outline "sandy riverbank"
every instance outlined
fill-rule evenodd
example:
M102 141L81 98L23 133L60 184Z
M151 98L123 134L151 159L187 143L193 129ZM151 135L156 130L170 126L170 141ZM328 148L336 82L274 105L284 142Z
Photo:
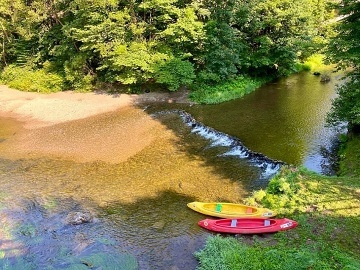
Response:
M114 111L129 106L133 106L136 104L146 102L178 102L187 103L191 102L187 98L187 92L169 93L148 93L139 95L119 94L111 95L104 93L78 93L70 91L47 94L43 94L28 92L24 92L8 88L8 86L0 85L0 116L14 118L23 122L25 128L35 128L52 125L64 122L87 118L88 117Z
M89 162L97 160L115 163L124 161L137 153L153 142L169 133L162 125L137 106L140 103L152 101L169 102L188 102L186 92L172 93L150 93L139 95L129 95L125 94L113 95L94 93L84 93L64 92L49 94L41 94L17 91L4 86L0 86L0 123L4 128L0 139L0 155L6 158L16 158L53 157L70 159L81 162Z

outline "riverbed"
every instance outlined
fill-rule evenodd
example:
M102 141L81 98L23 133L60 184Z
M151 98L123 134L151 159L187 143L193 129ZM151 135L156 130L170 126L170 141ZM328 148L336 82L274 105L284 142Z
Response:
M195 269L197 263L193 253L203 247L206 238L212 234L197 227L197 222L205 217L187 208L186 204L191 201L219 201L240 202L256 188L265 187L267 179L278 169L249 159L243 151L238 151L230 139L237 139L249 150L267 157L271 160L279 160L290 164L303 165L321 172L325 160L320 151L323 147L330 147L334 133L324 127L324 117L335 94L334 87L336 79L324 85L312 74L304 73L267 85L243 99L229 102L220 105L202 106L184 102L184 97L167 96L159 103L159 95L137 103L131 96L124 105L116 96L99 95L101 102L87 103L85 96L71 97L71 106L60 105L62 98L58 96L54 99L46 97L49 107L40 107L43 97L25 94L22 99L0 104L8 106L0 121L0 209L1 215L0 238L0 266L12 269L85 269L100 267L108 269ZM68 217L73 213L84 213L92 216L91 222L75 225L68 222ZM187 123L176 113L158 113L169 110L188 111L198 124ZM55 118L56 109L62 111L63 117ZM96 100L97 96L91 96L91 100ZM106 101L111 109L106 109Z

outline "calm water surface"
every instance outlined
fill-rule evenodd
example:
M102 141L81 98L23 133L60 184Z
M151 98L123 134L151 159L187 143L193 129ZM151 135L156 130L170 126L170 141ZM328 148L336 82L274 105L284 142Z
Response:
M0 265L1 269L87 269L99 267L106 269L195 269L197 264L193 253L203 247L206 238L211 234L199 228L196 222L205 217L186 208L186 203L195 200L240 202L253 188L266 184L263 170L236 154L230 154L228 146L203 137L201 131L196 131L186 124L176 114L156 115L166 130L165 135L161 135L148 147L125 162L114 164L95 162L80 163L66 159L45 157L41 158L12 160L0 157ZM324 127L324 117L334 96L334 81L323 85L318 78L305 72L267 85L243 99L214 106L162 105L148 105L146 111L152 113L166 109L183 109L192 114L196 120L223 133L239 138L249 149L262 153L271 158L297 165L304 165L319 172L323 170L326 160L321 154L321 149L330 147L335 133ZM15 124L11 120L0 119L0 156L2 143L13 132ZM79 225L71 225L68 221L71 213L90 213L94 218L92 222ZM112 125L116 120L116 114L110 116Z

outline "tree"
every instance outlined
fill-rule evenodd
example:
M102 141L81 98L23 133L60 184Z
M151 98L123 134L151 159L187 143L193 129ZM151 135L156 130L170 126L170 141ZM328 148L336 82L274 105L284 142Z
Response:
M318 38L327 35L326 23L332 14L328 6L329 0L258 0L249 2L250 9L249 21L241 28L245 33L250 46L249 72L265 76L272 74L276 76L284 76L294 71L294 66L296 61L314 53L321 47L322 38Z
M155 77L157 82L167 85L170 91L174 91L178 90L182 86L187 86L191 85L195 77L194 69L193 64L188 61L184 61L178 58L174 58L164 63L158 67Z
M328 49L328 56L330 61L337 64L338 69L348 70L344 84L338 88L338 96L334 101L330 112L327 119L328 123L332 125L337 125L342 122L347 122L350 131L360 131L360 45L360 2L356 0L344 0L339 7L339 20L336 28L338 33L330 42Z
M55 72L65 78L67 88L89 88L96 80L132 86L151 83L159 83L167 85L173 90L179 85L189 85L196 74L196 86L221 84L240 75L248 75L262 77L287 75L292 70L295 61L313 51L317 43L326 32L323 22L327 19L326 3L330 0L136 0L0 0L0 69L9 64L32 67L33 70L46 67L47 71Z
M206 37L203 50L199 54L198 66L201 71L200 75L208 81L213 81L217 82L229 79L239 74L249 74L262 77L278 77L287 75L295 70L295 62L300 58L304 58L318 50L322 46L327 35L326 21L332 16L328 6L329 0L227 0L223 1L217 0L203 0L204 5L210 12L209 18L205 21Z
M75 19L67 25L69 36L79 42L80 52L85 53L97 60L95 67L98 75L107 82L118 82L129 85L146 83L154 80L159 66L165 66L167 61L171 63L174 58L185 58L191 56L191 51L203 37L203 25L197 18L194 7L174 0L145 0L140 2L136 1L122 1L123 7L115 0L111 2L98 1L102 5L89 5L87 0L82 8L77 10Z

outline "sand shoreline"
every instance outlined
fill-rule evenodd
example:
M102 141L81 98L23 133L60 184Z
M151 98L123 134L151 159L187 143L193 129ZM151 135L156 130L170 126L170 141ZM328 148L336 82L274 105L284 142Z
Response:
M165 127L158 121L154 119L141 109L138 105L147 102L174 102L189 103L186 92L170 93L149 93L138 95L119 94L113 95L98 93L85 93L63 92L48 94L43 94L17 91L4 86L0 86L0 119L5 131L0 132L0 143L0 155L11 159L44 157L69 159L79 162L101 161L115 163L122 162L141 151L159 138L164 139L164 134L168 134ZM12 121L4 121L4 119L12 119Z
M0 116L5 117L13 118L22 122L26 128L37 128L80 119L116 110L120 108L132 105L136 99L135 95L122 94L117 96L113 96L105 94L89 93L77 93L69 91L49 94L42 94L30 92L24 92L9 88L6 86L0 86Z
M116 94L112 95L105 93L96 92L86 93L79 93L68 91L48 94L44 94L29 92L24 92L9 88L0 84L0 117L5 117L14 118L24 123L24 128L37 128L85 118L96 115L117 110L129 106L134 106L140 103L153 102L161 102L192 103L187 97L188 91L182 91L171 93L146 93L138 95L122 94Z

